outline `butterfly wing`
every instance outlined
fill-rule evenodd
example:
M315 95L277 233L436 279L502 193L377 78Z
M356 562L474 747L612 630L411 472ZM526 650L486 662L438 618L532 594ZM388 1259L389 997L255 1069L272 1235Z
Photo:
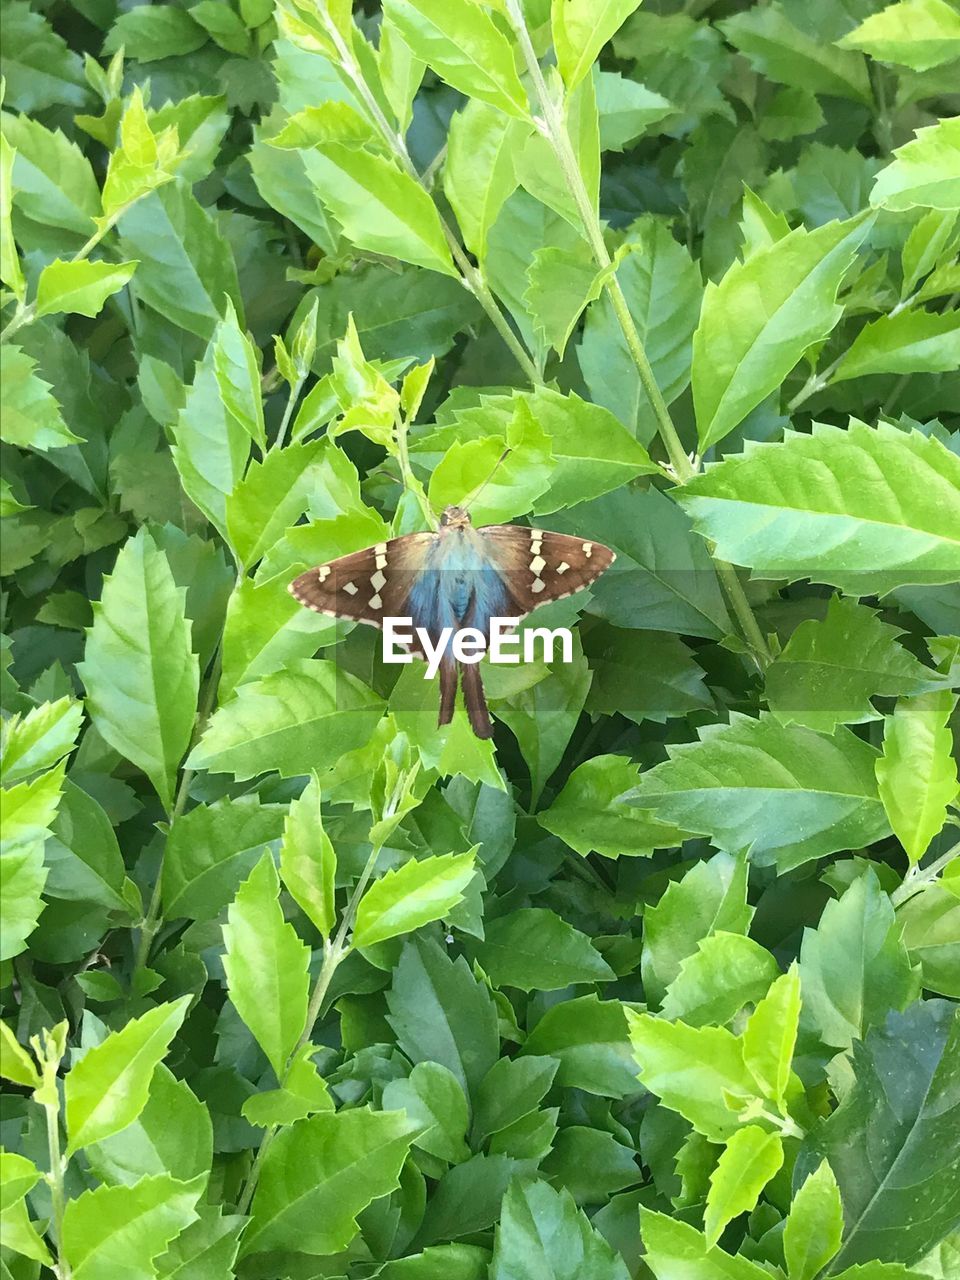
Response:
M615 553L603 544L574 536L514 525L484 526L477 530L491 563L495 566L517 608L510 616L523 617L541 604L566 598L591 585L615 560Z
M393 538L311 569L296 578L289 586L290 593L304 606L322 614L364 623L382 628L384 617L409 616L408 601L414 584L420 575L436 535L428 531Z

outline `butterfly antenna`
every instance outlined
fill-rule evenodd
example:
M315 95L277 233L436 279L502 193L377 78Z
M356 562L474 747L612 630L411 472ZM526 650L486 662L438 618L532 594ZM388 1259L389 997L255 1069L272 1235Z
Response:
M468 511L472 505L479 497L491 482L502 464L513 450L509 446L504 449L490 473L478 487L460 505Z

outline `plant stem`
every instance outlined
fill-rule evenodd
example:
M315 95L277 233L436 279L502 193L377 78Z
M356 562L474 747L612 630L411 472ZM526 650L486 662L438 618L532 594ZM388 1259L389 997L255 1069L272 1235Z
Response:
M59 1119L59 1107L56 1103L44 1102L47 1134L48 1154L50 1168L47 1180L50 1186L52 1207L52 1224L56 1247L56 1273L61 1280L70 1280L71 1268L62 1253L63 1222L65 1207L64 1166L60 1146Z
M542 385L542 378L539 370L514 332L480 272L469 260L453 230L438 211L439 221L451 254L467 288L473 293L532 385ZM326 31L340 58L340 68L361 99L384 140L407 175L430 195L430 190L411 159L403 137L391 127L346 42L334 23L329 21L324 4L318 11Z
M288 428L290 423L301 392L306 380L306 374L300 376L290 389L283 415L272 449L279 449L283 446Z
M960 841L959 841L927 867L912 866L908 871L902 883L890 896L895 907L901 905L917 894L928 884L935 879L944 868L960 854Z
M408 424L399 420L396 422L397 458L400 467L402 484L406 490L414 495L429 529L436 531L438 524L422 485L413 472L409 457L407 436Z
M659 435L668 455L674 477L681 486L695 475L696 469L685 451L659 386L615 272L609 271L612 261L604 239L599 214L587 190L571 144L561 109L551 96L530 38L519 0L507 0L506 9L517 36L538 101L543 131L553 149L578 212L596 264L607 273L605 287L645 392L657 419ZM773 659L734 568L721 561L715 561L718 575L759 666L763 669Z

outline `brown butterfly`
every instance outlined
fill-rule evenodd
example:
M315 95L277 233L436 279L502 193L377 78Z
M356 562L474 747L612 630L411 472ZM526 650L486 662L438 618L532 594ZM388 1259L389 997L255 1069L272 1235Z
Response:
M476 628L489 644L491 618L521 619L540 604L565 598L593 583L615 561L615 553L604 545L573 536L515 525L490 525L474 529L466 509L452 505L444 510L438 530L399 536L309 570L290 583L289 590L300 603L317 612L383 628L384 618L407 617L436 644L445 628ZM452 720L459 676L470 723L478 737L489 738L493 732L477 664L456 661L447 651L440 663L440 726ZM420 657L427 657L415 640L408 650Z

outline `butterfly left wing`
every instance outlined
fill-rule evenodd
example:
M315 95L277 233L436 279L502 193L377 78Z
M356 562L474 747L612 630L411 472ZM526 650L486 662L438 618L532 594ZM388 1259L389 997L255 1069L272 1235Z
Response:
M517 608L516 616L524 616L541 604L566 598L591 585L616 559L615 553L604 544L579 537L515 525L492 525L477 529L489 558L501 576Z
M409 611L406 606L412 586L421 571L425 555L436 535L424 531L387 540L360 551L352 553L306 571L290 583L289 590L300 603L316 612L382 628L384 617L405 616Z

